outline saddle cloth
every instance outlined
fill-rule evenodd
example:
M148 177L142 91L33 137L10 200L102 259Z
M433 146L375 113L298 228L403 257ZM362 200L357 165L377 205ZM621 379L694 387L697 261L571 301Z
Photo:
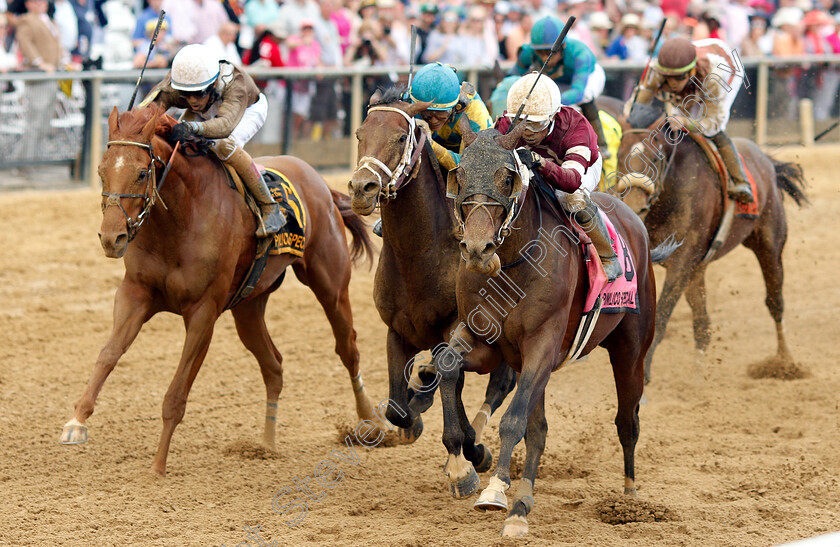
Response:
M637 279L635 263L623 238L618 232L607 215L599 209L598 211L606 226L612 241L612 246L622 264L624 274L611 283L607 283L606 275L597 252L588 235L574 222L570 222L582 244L589 280L589 286L584 307L584 314L592 311L597 299L601 299L600 313L639 313L637 294Z
M713 142L702 135L695 133L688 133L691 136L704 152L712 168L716 171L721 182L725 203L728 199L728 184L729 174L721 156ZM751 188L752 194L755 198L750 204L735 203L735 213L737 217L752 219L758 218L759 214L757 198L757 189L754 177L748 168L743 156L739 153L743 165Z
M271 238L265 239L270 243L267 254L276 255L288 253L297 256L303 256L305 245L306 213L301 200L295 188L284 174L273 169L258 166L261 175L268 186L273 197L278 203L287 221L280 231ZM245 199L249 207L256 217L260 215L259 205L245 188L238 174L229 166L225 165L231 187L237 190ZM258 247L257 257L265 252L264 243Z

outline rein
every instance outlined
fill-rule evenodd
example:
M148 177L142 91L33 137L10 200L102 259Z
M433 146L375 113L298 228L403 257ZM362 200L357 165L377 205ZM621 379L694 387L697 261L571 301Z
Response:
M393 171L383 162L374 156L365 156L359 159L358 166L356 172L365 169L371 172L377 179L380 185L380 198L386 200L395 199L398 191L414 178L409 176L420 157L426 142L426 134L421 130L419 140L416 135L417 124L415 119L399 108L386 106L375 106L368 109L368 112L381 111L396 112L405 118L409 125L408 137L399 163ZM388 177L387 183L383 184L383 180L379 170Z
M132 241L136 236L140 228L148 216L157 199L161 200L162 205L167 208L159 194L159 189L163 184L171 166L177 150L177 146L173 151L168 164L155 154L152 145L135 141L119 140L112 140L107 142L107 147L114 145L136 146L145 149L149 152L150 161L146 171L146 184L143 194L125 194L108 192L104 191L100 194L108 199L102 208L103 212L110 206L118 206L126 218L128 242ZM137 199L144 199L142 210L133 221L121 203L122 198ZM156 163L166 168L158 185L157 181L157 172L155 168Z
M664 184L668 173L673 163L678 144L674 144L672 148L667 160L667 165L665 158L659 159L658 155L656 160L658 175L656 181L654 181L654 191L649 195L645 205L638 213L640 215L648 211L656 202L664 189ZM646 128L630 129L623 132L624 134L635 133L650 133L650 130ZM660 144L658 149L662 150L662 145ZM664 165L664 171L662 168Z

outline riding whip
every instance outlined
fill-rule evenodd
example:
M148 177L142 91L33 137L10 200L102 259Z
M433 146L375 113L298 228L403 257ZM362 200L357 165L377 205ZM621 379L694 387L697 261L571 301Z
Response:
M415 25L411 25L411 33L410 56L410 69L406 91L406 95L410 97L416 54L416 48L417 28Z
M149 47L149 49L140 74L136 83L128 108L128 111L132 109L144 72L156 42L160 28L164 19L165 11L161 10Z
M576 16L570 16L564 27L552 46L550 53L541 67L537 77L528 93L519 108L510 126L510 131L515 127L519 120L524 109L526 103L537 84L541 75L543 75L545 69L548 63L555 54L560 51L564 40L568 32L576 20Z
M840 125L840 121L834 123L826 129L813 138L815 142L817 141L824 136L834 129L839 125Z
M645 68L640 79L639 84L635 87L632 98L630 105L634 104L638 93L639 87L644 81L650 65L654 52L655 52L667 21L667 17L664 17L656 36L649 50L647 61Z

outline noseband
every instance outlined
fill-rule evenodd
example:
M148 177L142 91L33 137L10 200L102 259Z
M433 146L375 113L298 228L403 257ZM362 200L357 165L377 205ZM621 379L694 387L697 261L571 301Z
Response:
M107 146L122 145L136 146L146 149L149 153L150 161L146 171L147 175L144 194L125 194L106 192L102 191L101 195L107 198L103 211L111 206L118 206L126 218L128 242L133 240L159 195L156 174L155 163L163 166L167 165L155 154L151 145L134 141L114 140L108 141ZM133 221L122 205L121 198L135 198L144 200L142 211Z
M396 198L397 191L403 187L412 179L408 177L419 158L426 143L426 133L421 130L419 140L416 135L417 124L415 119L399 108L386 106L375 106L368 109L368 112L383 111L396 112L406 119L409 127L408 136L401 157L400 162L393 171L382 161L372 156L365 156L359 159L358 166L354 174L362 170L368 170L375 176L380 186L380 199L387 200ZM379 170L388 177L387 183L383 184L383 180Z

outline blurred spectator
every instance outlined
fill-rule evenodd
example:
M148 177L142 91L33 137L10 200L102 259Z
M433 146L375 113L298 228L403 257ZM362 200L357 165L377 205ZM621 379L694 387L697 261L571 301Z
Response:
M697 40L710 38L719 39L727 43L729 43L725 32L721 26L722 14L717 8L709 8L701 15L700 19L694 29L692 40Z
M591 14L588 21L592 34L594 44L592 50L598 59L605 59L605 49L609 46L610 40L610 31L613 26L606 12L602 11L598 11Z
M517 60L519 49L530 41L530 35L534 21L532 14L519 10L516 5L512 5L508 18L514 25L508 33L506 41L506 56L508 60Z
M362 22L357 35L345 54L344 61L345 65L362 68L377 66L384 66L385 49L381 41L381 31L377 23L371 20ZM375 76L364 76L363 83L365 96L370 96L379 88L387 88L392 82L385 76L377 75Z
M79 36L79 24L74 7L70 0L54 0L55 14L53 19L58 27L61 46L65 51L72 52L77 49Z
M164 19L159 30L157 40L148 61L147 68L168 68L171 62L178 50L178 47L168 34L168 25ZM133 61L133 68L142 68L146 59L154 32L157 25L157 20L149 20L146 22L145 39L138 44L135 50L135 55ZM143 97L146 93L144 92L139 94ZM147 91L153 86L149 85Z
M239 67L243 65L236 44L237 37L239 28L237 24L231 21L227 21L221 25L217 34L207 39L204 43L208 51L218 56L219 59L227 61Z
M159 18L163 0L148 0L148 5L140 14L137 18L136 24L132 36L132 42L136 48L140 43L145 42L150 38L147 35L146 29L148 21L154 21L156 23ZM169 15L165 15L164 20L167 24L169 29L172 29L172 21ZM170 40L173 40L172 35L170 32Z
M377 16L381 25L383 34L383 41L386 48L385 65L403 65L408 64L409 59L410 35L409 29L397 17L396 0L377 0Z
M277 20L285 23L287 34L291 37L297 33L301 27L301 23L305 20L311 20L318 17L319 9L318 4L312 0L285 0L280 7Z
M741 44L740 53L741 57L763 57L769 55L772 49L772 38L766 34L767 20L759 16L753 16L750 22L750 30L748 35Z
M728 37L728 44L735 49L740 50L743 42L746 38L750 31L750 21L749 16L752 11L747 5L747 0L730 0L728 5L724 6L724 19L723 23Z
M438 7L433 3L424 3L420 9L420 19L417 32L419 40L417 47L415 62L419 64L424 57L429 35L436 25L437 21Z
M351 44L354 17L352 12L345 6L342 6L343 2L337 1L334 9L329 17L335 25L338 31L340 45L342 58Z
M468 65L480 65L491 66L497 57L498 47L490 51L484 37L484 25L487 20L486 13L482 7L475 6L470 9L468 18L462 26L457 41L457 62Z
M803 55L805 51L800 25L803 15L801 9L794 7L785 7L778 10L772 19L772 24L775 28L772 54L777 57L782 58L789 56ZM771 77L768 104L768 113L774 117L784 116L790 119L795 118L797 91L797 80L800 69L792 67L775 68Z
M460 19L457 13L451 9L442 14L440 23L437 28L430 33L422 62L424 63L439 62L443 64L453 64L458 62L460 53L459 48L458 32Z
M107 25L108 21L102 9L105 0L70 0L74 8L78 24L78 42L75 50L69 52L78 56L82 59L89 59L91 55L91 49L94 45L101 44L104 39L104 33L103 28Z
M814 102L814 118L819 121L827 119L835 98L833 94L837 87L831 82L834 88L827 94L826 76L829 72L829 65L821 63L813 63L804 65L799 81L799 97L811 97ZM804 29L804 49L806 54L819 56L832 53L832 48L827 39L827 35L833 26L833 19L827 14L819 10L813 10L804 15L802 22ZM829 81L834 78L829 77Z
M172 35L175 40L184 44L202 43L210 37L217 34L222 24L230 20L221 3L217 0L164 0L162 8L172 20Z
M321 65L321 48L316 38L313 19L302 19L299 34L292 36L286 41L289 48L289 59L288 66L297 68L314 69ZM312 97L314 93L314 84L311 78L295 79L292 89L293 138L300 138L309 133L308 117L310 113Z
M252 27L256 35L261 35L269 24L277 20L279 16L280 10L277 0L247 0L244 9L245 22L248 26Z
M0 14L0 73L5 73L18 70L19 68L17 43L10 35L10 25L5 13ZM0 89L5 90L10 86L10 82L5 85L0 86Z
M319 140L323 137L330 138L336 138L338 125L338 96L336 91L337 79L333 77L318 77L315 81L315 88L310 111L310 119L313 124L312 133L312 140ZM313 20L314 24L315 35L320 47L320 67L337 68L343 66L343 60L338 29L331 16L339 7L339 0L320 0L320 7L319 16Z
M620 33L607 48L605 52L607 57L623 60L645 60L647 44L638 36L640 23L640 19L638 15L632 13L628 13L623 16L620 23ZM641 59L639 59L638 52L640 39L642 51Z
M287 37L285 30L285 25L279 21L275 21L265 27L263 31L255 40L252 48L244 53L242 58L245 65L251 65L263 67L281 67L286 66L283 60L283 56L281 47Z
M564 24L567 19L572 16L576 17L576 21L569 33L569 38L576 39L582 42L594 52L593 46L594 44L591 30L585 18L588 4L586 0L568 0L565 4L565 15L563 18Z
M26 13L17 18L16 37L23 60L23 69L51 73L63 68L69 61L69 54L61 47L58 28L47 14L48 1L44 0L26 0L25 5ZM27 129L23 136L23 148L28 155L36 154L43 135L49 128L55 105L58 86L56 81L31 81L26 83L27 121Z

